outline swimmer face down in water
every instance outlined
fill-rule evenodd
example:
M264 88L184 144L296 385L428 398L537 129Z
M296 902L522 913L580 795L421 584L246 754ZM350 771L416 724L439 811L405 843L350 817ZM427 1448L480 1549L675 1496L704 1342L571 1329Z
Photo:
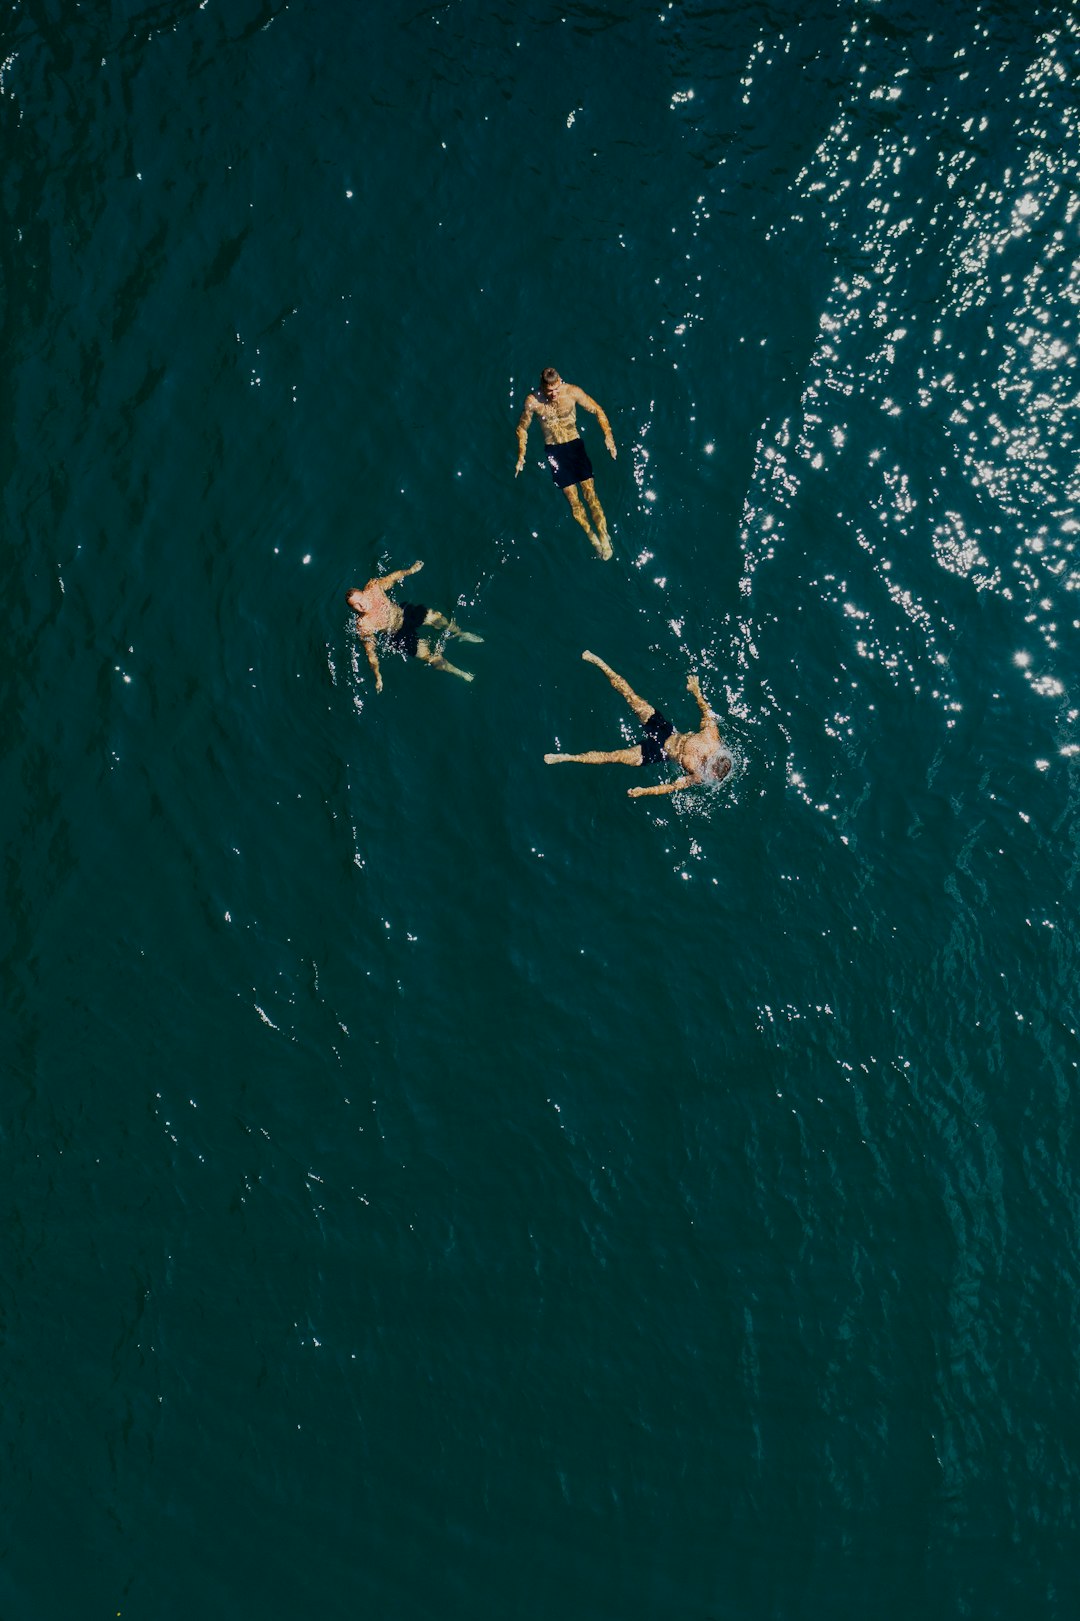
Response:
M419 633L427 627L455 635L462 640L477 643L482 641L481 637L462 630L451 618L420 604L397 604L386 594L403 580L423 568L423 561L417 561L411 567L370 579L364 587L351 590L345 599L356 616L356 627L375 678L377 691L381 693L383 685L375 637L383 634L387 647L469 681L473 679L472 674L454 666Z
M634 711L644 728L643 740L636 745L612 751L591 751L578 754L546 753L545 763L614 763L636 766L659 763L666 757L676 761L683 773L677 780L649 787L634 787L627 790L630 798L669 794L695 785L721 782L731 770L731 757L721 740L716 719L703 696L696 675L688 676L687 688L697 702L702 718L697 732L684 734L676 731L669 721L631 689L628 683L595 654L586 649L581 657L600 668Z

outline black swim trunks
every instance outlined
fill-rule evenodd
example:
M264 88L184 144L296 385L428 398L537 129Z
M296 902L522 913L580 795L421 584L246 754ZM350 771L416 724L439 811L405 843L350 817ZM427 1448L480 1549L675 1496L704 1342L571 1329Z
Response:
M546 455L555 485L561 489L593 477L593 470L583 440L579 437L566 443L546 445Z
M649 765L661 763L668 757L663 747L664 742L674 733L675 728L658 710L654 710L644 724L644 734L641 740L642 764Z
M425 605L402 602L403 620L400 626L394 631L386 633L386 647L403 654L407 657L417 657L419 634L429 610Z

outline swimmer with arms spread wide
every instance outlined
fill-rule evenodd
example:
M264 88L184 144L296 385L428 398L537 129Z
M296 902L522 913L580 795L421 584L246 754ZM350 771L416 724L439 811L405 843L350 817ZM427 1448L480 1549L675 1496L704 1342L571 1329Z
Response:
M516 430L518 450L515 478L524 467L528 429L534 414L539 417L553 480L566 496L574 518L583 528L600 557L606 560L613 555L605 516L595 492L592 466L576 423L576 409L579 404L598 418L609 452L614 460L617 454L609 422L601 406L579 387L565 383L553 366L543 370L537 391L529 393ZM579 482L595 526L594 533L578 493Z
M452 619L421 604L397 604L388 597L387 592L423 567L422 561L417 561L411 567L369 580L364 588L351 590L347 595L347 603L356 615L356 627L375 678L377 691L381 693L383 685L375 639L378 634L385 636L385 646L469 681L473 681L473 675L454 666L438 651L433 652L428 639L421 637L420 632L425 626L453 634L463 641L479 643L482 637L461 630Z
M600 668L634 711L644 728L644 736L639 744L613 751L594 751L578 754L544 754L547 764L570 762L594 764L616 763L634 766L662 763L668 757L682 768L683 774L676 780L655 786L630 788L627 793L632 797L665 795L699 784L722 782L732 767L731 757L722 743L716 719L701 692L697 676L690 674L686 687L696 700L702 717L697 733L680 734L663 715L635 693L624 679L593 653L586 650L581 657Z

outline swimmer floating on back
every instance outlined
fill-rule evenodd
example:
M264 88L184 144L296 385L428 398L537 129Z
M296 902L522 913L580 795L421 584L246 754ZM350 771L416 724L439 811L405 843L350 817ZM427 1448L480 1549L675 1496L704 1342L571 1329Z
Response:
M421 604L393 602L386 594L405 578L419 571L424 565L418 560L411 567L369 580L364 587L351 590L347 595L347 602L356 615L356 627L375 678L377 691L381 693L383 685L375 639L378 634L385 636L385 646L469 681L473 680L473 675L454 666L437 650L433 652L428 640L420 635L422 628L429 627L455 635L463 641L481 643L482 637L464 631L450 618Z
M592 466L576 424L576 408L578 403L598 418L609 452L614 460L617 453L608 419L600 405L579 387L565 383L553 367L546 367L541 374L538 390L528 394L517 428L518 458L515 470L515 478L524 468L528 428L534 414L539 416L553 480L566 496L574 518L584 529L591 543L603 560L611 559L612 549L605 516L595 492ZM578 494L579 482L596 527L594 534Z
M624 697L644 726L644 736L639 744L612 751L593 751L577 754L546 753L545 763L617 763L632 766L661 763L667 756L683 768L683 774L677 780L654 786L629 788L628 795L634 797L669 794L697 784L722 781L731 769L731 758L721 741L717 722L701 692L697 676L692 674L687 678L687 689L694 697L703 716L697 733L680 734L663 715L635 693L624 679L593 653L586 649L581 658L598 666L607 676L613 687Z

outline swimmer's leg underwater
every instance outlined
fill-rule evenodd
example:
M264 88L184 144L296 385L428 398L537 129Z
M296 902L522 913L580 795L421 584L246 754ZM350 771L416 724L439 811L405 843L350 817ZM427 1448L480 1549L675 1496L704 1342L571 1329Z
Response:
M436 610L428 610L424 620L424 625L440 630L444 630L449 634L455 635L460 640L471 643L480 644L484 641L480 636L463 630L455 621Z
M432 668L452 674L470 682L474 679L474 675L452 664L442 653L437 651L433 652L428 641L424 639L419 639L417 645L416 657L419 661L427 664Z
M606 560L612 556L612 549L605 515L595 491L594 479L590 478L582 481L581 488L593 519L600 542L599 551L602 558Z
M545 753L544 757L545 763L575 763L598 764L611 763L639 767L643 764L641 745L628 747L611 751L589 751L577 754Z
M585 649L582 654L582 659L595 665L603 671L616 691L625 699L639 719L644 723L648 722L656 708L636 694L626 681L602 659L590 651Z
M600 533L594 533L588 516L582 504L576 483L563 487L563 493L566 497L575 520L584 530L591 544L601 558L607 560L612 554L612 548L607 537L606 524ZM591 502L594 506L594 518L599 505L592 488L593 480L588 480L580 487L592 491ZM603 520L603 514L600 510L600 519Z

